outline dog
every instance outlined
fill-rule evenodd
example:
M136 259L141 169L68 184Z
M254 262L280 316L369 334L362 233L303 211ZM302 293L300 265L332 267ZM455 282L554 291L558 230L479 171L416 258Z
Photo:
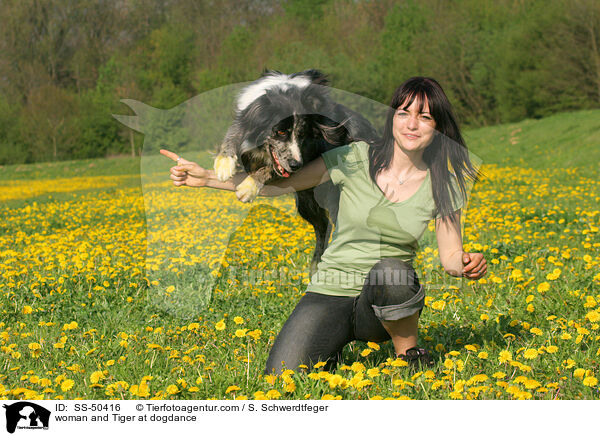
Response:
M236 197L243 202L251 202L258 194L262 186L278 178L288 177L306 164L332 148L360 140L370 142L378 138L374 128L362 115L332 100L329 94L327 77L318 70L313 69L289 75L267 69L261 77L243 89L235 101L235 117L218 150L214 163L215 176L221 181L229 180L242 166L248 176L236 187ZM311 264L311 274L314 273L329 240L331 225L336 220L339 191L330 181L317 187L295 193L297 212L315 228L316 245Z

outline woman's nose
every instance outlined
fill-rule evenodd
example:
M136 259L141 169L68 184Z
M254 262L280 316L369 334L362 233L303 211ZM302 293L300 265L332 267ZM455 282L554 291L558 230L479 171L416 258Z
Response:
M418 121L417 117L411 115L408 120L407 123L407 127L410 129L414 130L418 128Z

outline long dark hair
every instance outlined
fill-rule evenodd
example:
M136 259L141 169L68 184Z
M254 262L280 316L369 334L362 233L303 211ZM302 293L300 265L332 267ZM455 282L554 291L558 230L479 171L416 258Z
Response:
M449 100L437 81L431 78L418 76L408 79L397 88L392 98L388 112L382 138L378 141L370 143L369 152L369 173L374 184L377 174L390 166L394 152L393 119L398 108L403 104L403 109L407 109L416 98L419 103L419 112L427 99L429 111L436 123L434 137L423 153L423 159L430 171L433 195L436 209L433 214L440 214L444 220L448 217L454 222L451 198L455 198L457 194L452 187L449 166L455 174L462 196L466 199L466 177L475 182L481 178L481 172L472 165Z

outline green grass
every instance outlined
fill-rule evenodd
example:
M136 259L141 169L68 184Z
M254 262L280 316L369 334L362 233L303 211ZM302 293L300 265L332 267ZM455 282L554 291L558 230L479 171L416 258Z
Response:
M174 384L182 390L172 398L232 398L225 390L235 384L245 396L275 388L286 398L318 398L329 393L351 399L400 394L415 398L448 398L449 389L436 388L421 375L414 379L406 369L391 368L391 375L373 376L373 386L361 390L333 388L325 381L294 374L296 392L286 395L280 383L273 386L260 375L274 338L303 292L303 286L274 282L251 287L234 281L225 271L216 281L210 305L195 316L152 299L144 277L146 214L143 209L139 159L124 157L3 167L0 173L0 185L10 189L11 181L48 180L103 176L124 176L116 186L16 198L0 205L0 265L0 294L0 382L8 391L22 387L42 391L28 376L49 377L56 392L67 397L106 398L106 384L122 379L132 385L149 375L152 394ZM503 283L475 283L448 278L443 289L429 289L430 302L421 319L421 343L432 350L440 343L444 350L432 352L438 364L434 369L438 381L447 365L464 365L464 371L455 370L445 384L482 374L507 373L500 380L526 389L515 380L522 376L559 386L534 394L534 398L598 398L598 387L584 386L574 370L580 367L599 378L598 329L584 318L593 307L585 306L588 296L600 300L597 273L599 264L597 234L600 187L598 180L600 111L582 111L465 132L468 145L485 163L499 166L473 191L463 241L473 251L483 251L490 264L490 276L501 278ZM229 262L234 266L264 269L295 265L297 270L306 271L314 238L298 238L292 218L280 208L266 206L231 236ZM218 216L242 211L225 203L198 203L198 191L164 190L171 202L162 220L166 223L205 212ZM382 369L393 352L389 341L378 351L362 357L366 344L357 341L344 349L344 360ZM163 271L169 282L178 278L184 285L175 294L189 296L198 267L180 264L180 272ZM419 269L430 280L440 268L433 253L424 253ZM538 348L555 343L560 350L529 360L523 357L523 349ZM498 361L498 352L509 349L522 364L530 364L530 371ZM170 161L160 157L147 161L146 172L163 171L167 181ZM95 264L77 273L73 270L74 256L85 254ZM260 339L234 337L237 328L261 329ZM62 375L76 382L72 389L63 393L54 380ZM91 386L90 373L99 370L108 371L99 388ZM197 393L188 392L178 380L193 386L198 375L204 377ZM210 167L209 153L184 155ZM490 354L485 360L463 347L469 343ZM30 343L42 343L41 357L31 357ZM428 232L421 246L435 248L433 234ZM547 293L537 292L538 284L548 281L552 287ZM23 253L36 254L14 271ZM398 387L391 382L396 377L415 384ZM562 270L559 280L546 279L556 267ZM53 250L68 255L62 268ZM68 337L64 348L53 348L63 335ZM225 318L226 330L216 331L214 325ZM64 323L77 322L75 330L63 330ZM482 392L478 398L496 398L496 393ZM240 315L245 322L237 327L231 320ZM336 373L348 378L349 370L339 368ZM198 234L220 231L216 228L200 229ZM431 307L432 302L445 302L443 309ZM589 331L576 343L581 327ZM499 388L500 398L513 398ZM22 313L25 306L34 308L31 314ZM518 269L524 278L510 277ZM250 365L239 359L251 355ZM200 323L198 328L188 328L193 321ZM248 253L245 264L240 253ZM573 339L561 339L567 332ZM541 335L530 332L539 327Z

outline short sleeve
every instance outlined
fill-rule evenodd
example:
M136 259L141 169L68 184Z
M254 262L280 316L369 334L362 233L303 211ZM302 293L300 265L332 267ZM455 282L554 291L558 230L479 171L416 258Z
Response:
M344 146L337 147L322 154L322 157L327 168L332 182L337 185L343 184L345 179L363 163L360 158L360 154L356 143L352 143Z

